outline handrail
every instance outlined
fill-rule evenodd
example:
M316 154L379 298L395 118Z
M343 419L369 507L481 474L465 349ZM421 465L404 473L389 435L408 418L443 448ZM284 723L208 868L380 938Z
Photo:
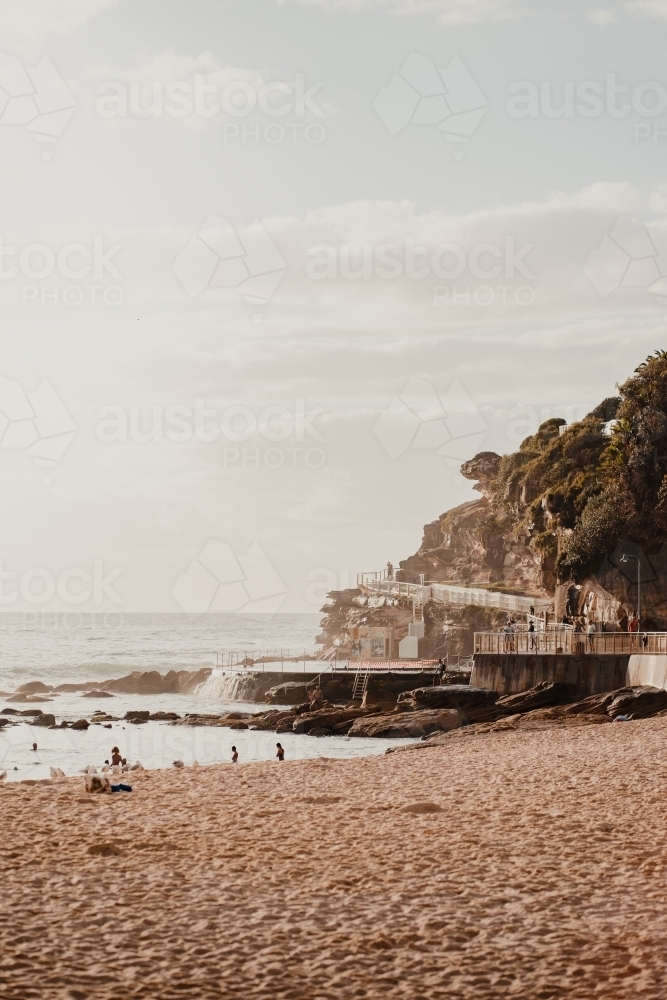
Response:
M667 632L643 632L637 633L619 632L593 633L575 632L570 626L558 625L542 631L529 632L524 630L512 633L496 632L475 632L474 637L474 650L476 654L536 653L593 654L624 654L667 655Z

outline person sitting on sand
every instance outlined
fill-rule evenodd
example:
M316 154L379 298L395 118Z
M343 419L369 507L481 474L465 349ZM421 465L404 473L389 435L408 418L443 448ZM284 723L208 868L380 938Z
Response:
M237 750L235 746L232 746L232 762L235 763L238 761L238 754Z
M284 749L282 748L281 743L276 743L277 751L276 758L280 761L284 761L285 755Z

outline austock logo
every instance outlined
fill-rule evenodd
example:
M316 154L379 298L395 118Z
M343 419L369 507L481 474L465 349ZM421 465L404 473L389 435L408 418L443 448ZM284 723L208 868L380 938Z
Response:
M430 58L412 52L398 72L394 74L389 84L381 90L372 106L391 135L395 135L410 124L435 126L451 143L459 145L466 143L479 124L488 107L488 102L458 55L454 57L448 67L438 70ZM463 159L463 148L454 150L455 160Z
M33 459L38 467L53 469L62 457L74 438L77 427L50 384L45 381L33 392L25 392L18 382L0 376L0 449L23 450ZM53 477L45 475L43 481L46 486L51 483Z
M190 297L194 298L206 289L234 289L248 304L264 304L271 298L287 269L286 263L259 219L255 218L247 228L237 231L228 220L211 215L173 262L172 269Z
M286 595L286 587L257 541L253 543L245 554L236 555L229 544L214 540L210 540L197 558L193 560L187 572L181 575L172 589L172 594L181 610L191 615L212 612L274 613L278 610Z
M447 465L454 468L477 452L488 432L488 428L472 399L459 381L455 380L446 392L438 393L429 381L413 377L409 379L400 394L396 396L388 410L381 414L373 428L374 433L391 459L395 460L410 449L434 451L445 459Z
M620 216L610 231L604 237L598 247L590 253L583 267L585 273L601 297L605 298L619 288L644 289L655 297L655 301L661 305L667 305L667 220L663 221L659 228L648 231L640 220L626 216Z
M23 126L33 135L37 142L48 147L53 145L64 130L76 108L76 102L62 78L56 70L48 56L44 55L35 68L26 69L18 57L4 53L0 55L0 126ZM52 158L52 148L45 148L41 153L46 162Z

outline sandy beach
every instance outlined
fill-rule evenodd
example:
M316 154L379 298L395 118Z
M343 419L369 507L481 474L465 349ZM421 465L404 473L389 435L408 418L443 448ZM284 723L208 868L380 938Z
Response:
M154 998L388 998L617 998L664 998L667 858L667 717L629 723L562 730L451 735L440 746L403 749L378 758L229 765L134 773L132 794L86 795L83 776L42 784L5 786L1 789L3 898L0 914L0 991L10 1000Z

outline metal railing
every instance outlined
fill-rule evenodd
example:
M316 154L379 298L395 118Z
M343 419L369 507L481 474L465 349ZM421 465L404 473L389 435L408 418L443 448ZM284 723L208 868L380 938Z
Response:
M460 586L453 584L436 583L418 584L388 580L380 573L359 573L358 586L374 594L387 596L411 598L421 596L424 603L430 600L441 604L470 605L494 608L510 612L529 613L532 606L537 612L548 611L552 606L552 602L546 599L505 593L493 590Z
M307 671L306 663L320 663L316 655L305 651L299 652L288 649L274 649L272 650L253 650L216 653L216 667L226 672L241 672L245 670L251 670L257 672L284 672L286 667L289 672Z
M548 653L587 654L641 654L654 655L667 654L667 632L642 632L638 633L616 632L597 633L590 635L565 626L556 626L542 631L530 632L523 630L508 634L501 632L474 633L474 653Z

